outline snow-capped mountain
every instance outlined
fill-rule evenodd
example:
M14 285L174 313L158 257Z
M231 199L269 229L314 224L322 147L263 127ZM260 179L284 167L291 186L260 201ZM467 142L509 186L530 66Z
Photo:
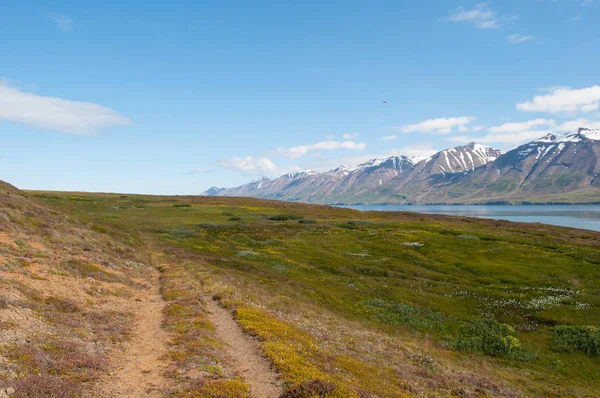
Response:
M251 196L272 199L321 203L448 203L506 201L538 201L555 200L580 192L585 201L600 201L600 130L581 128L576 132L560 136L549 134L505 153L495 148L474 143L441 151L428 158L411 158L404 156L370 160L357 166L344 166L322 173L307 170L287 174L272 180L265 177L238 187L224 189L212 188L204 194L215 196Z
M580 128L577 133L572 133L561 136L550 134L518 147L460 179L448 192L453 193L464 192L462 200L468 200L472 198L484 198L490 201L526 201L537 202L544 198L550 198L547 200L568 201L568 197L579 196L584 197L585 201L600 202L600 131Z
M226 188L219 188L215 186L213 186L203 193L203 195L208 196L218 196L219 192L220 192Z

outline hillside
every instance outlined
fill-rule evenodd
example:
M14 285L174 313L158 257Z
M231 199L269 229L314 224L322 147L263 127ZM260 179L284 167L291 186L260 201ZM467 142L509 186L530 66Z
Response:
M600 321L600 233L534 224L519 224L490 220L398 213L366 213L314 205L243 198L199 197L166 197L34 192L28 193L57 212L129 239L133 251L146 251L161 274L161 292L166 303L162 323L171 340L165 373L171 396L234 397L368 397L595 396L600 385L600 353L595 347L600 338L596 328ZM248 369L262 369L252 359L227 348L242 345L252 353L252 343L239 343L250 334L280 381L261 381ZM245 331L232 340L229 329ZM275 387L267 393L258 393L260 386ZM220 321L233 318L236 323L223 326Z
M340 167L325 173L305 172L288 174L273 180L265 178L234 188L221 189L214 187L203 194L210 196L245 196L301 202L346 204L373 203L415 204L438 203L460 204L465 203L529 202L534 203L558 202L571 203L592 203L600 201L600 131L581 128L577 132L560 137L551 134L504 153L496 149L474 143L441 151L426 159L401 157L393 157L386 159L375 159L355 167Z
M137 332L135 328L138 314L144 313L153 294L149 290L155 282L158 273L141 261L128 244L99 225L89 224L47 208L9 184L0 181L0 364L0 385L10 397L52 397L97 396L106 392L103 383L113 383L126 392L137 391L127 389L127 383L119 383L110 375L118 364L125 366L126 362L116 361L114 357L122 355L121 346L127 347ZM137 377L142 388L146 379L163 380L159 370L155 369L145 375L135 371L129 376ZM159 345L155 356L162 355Z

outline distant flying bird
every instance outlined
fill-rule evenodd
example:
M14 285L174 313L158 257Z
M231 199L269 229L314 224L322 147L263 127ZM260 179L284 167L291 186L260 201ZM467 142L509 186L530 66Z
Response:
M385 104L388 104L388 102L384 100L385 101L381 101Z

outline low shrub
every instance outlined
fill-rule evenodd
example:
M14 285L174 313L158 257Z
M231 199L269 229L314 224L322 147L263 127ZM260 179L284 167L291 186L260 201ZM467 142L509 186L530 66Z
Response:
M351 229L353 230L358 228L367 226L371 226L375 224L376 223L371 221L357 220L353 220L338 225L340 228Z
M298 222L301 224L316 224L317 222L316 220L310 219L300 219Z
M222 379L216 380L203 380L195 383L187 390L178 393L174 393L172 396L177 397L196 398L250 398L251 396L249 387L240 380Z
M168 234L171 238L178 240L181 240L186 238L190 238L196 236L197 234L195 231L188 228L171 228L173 229L168 229L160 230L159 232L164 234Z
M242 219L241 217L237 216L233 216L229 218L229 221L241 221Z
M45 300L47 308L47 310L59 312L64 313L75 313L81 311L79 307L73 302L69 300L55 297L50 297Z
M302 215L292 214L277 214L279 215L275 215L267 217L268 220L275 221L283 221L296 220L300 220L304 218Z
M514 329L508 325L492 320L477 320L466 323L462 328L459 337L451 345L456 349L460 351L466 351L478 353L491 356L525 360L528 359L534 359L535 353L526 350L516 336Z
M188 208L193 207L189 204L175 204L171 207L178 208Z
M360 309L370 315L370 319L394 326L406 326L421 331L431 331L436 330L440 331L444 329L448 320L446 316L439 312L405 303L401 303L389 302L382 299L373 299L360 302Z
M77 259L65 261L62 265L66 270L73 274L77 275L81 277L93 277L98 279L107 281L114 278L111 278L112 274L106 271L99 266L95 264L89 263L86 261Z
M76 381L53 375L41 374L35 374L26 376L22 378L14 380L10 385L16 392L15 397L43 397L66 398L76 397L81 395L81 386Z
M318 379L311 380L306 381L298 385L288 388L283 394L280 398L293 398L316 397L324 397L333 392L338 388L334 383Z
M566 352L583 352L591 356L596 356L600 355L600 328L593 326L557 326L552 329L553 334L552 347L555 351Z

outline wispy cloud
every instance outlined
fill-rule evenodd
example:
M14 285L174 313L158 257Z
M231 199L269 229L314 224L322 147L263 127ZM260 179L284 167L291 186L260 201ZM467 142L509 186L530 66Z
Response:
M307 145L303 145L286 148L279 148L278 151L282 155L292 159L304 156L310 151L315 150L365 150L367 146L364 142L344 141L339 141L329 140Z
M61 30L65 32L69 32L73 30L74 26L74 21L70 18L64 15L56 13L51 12L47 13L47 18L51 21Z
M131 124L130 120L115 111L103 106L91 103L72 101L59 98L42 96L22 91L9 85L0 79L0 119L64 133L82 135L94 135L106 128Z
M425 133L443 135L449 134L456 129L462 132L469 131L469 124L473 123L477 118L470 116L460 116L462 117L439 118L426 120L418 123L397 127L401 132L406 133L420 132Z
M381 136L381 140L384 141L388 141L397 139L399 137L396 135L390 135L382 137Z
M508 36L508 39L511 43L516 44L517 44L530 41L534 39L534 37L532 36L527 36L518 34L515 34Z
M453 22L462 22L470 24L480 29L496 29L500 27L500 23L498 21L498 16L496 11L492 9L485 3L480 3L471 9L466 9L462 6L457 8L447 19Z
M577 15L565 21L567 23L574 23L580 21L582 15L578 14Z
M448 137L448 141L459 143L465 143L471 141L475 141L490 144L495 144L503 143L507 147L525 143L542 137L550 133L559 134L572 132L576 132L578 128L583 127L600 129L600 121L597 121L583 118L561 122L551 119L538 118L533 120L506 123L489 128L487 134L479 137L461 136Z
M345 140L351 140L355 139L359 137L359 134L357 133L345 133L347 134L343 134L344 141Z
M590 112L600 110L600 86L593 86L588 88L578 89L574 89L562 87L551 89L549 94L539 96L535 96L532 100L519 103L516 106L518 110L528 112L558 113L565 112Z
M221 160L217 162L218 166L236 171L258 171L270 175L278 175L281 169L272 161L268 157L255 158L251 156L247 156L245 157L235 157Z
M533 120L521 122L515 122L505 123L501 125L492 127L488 131L495 133L516 133L524 131L528 131L534 129L538 129L543 126L548 126L555 123L553 120L544 119L540 119L542 118Z

